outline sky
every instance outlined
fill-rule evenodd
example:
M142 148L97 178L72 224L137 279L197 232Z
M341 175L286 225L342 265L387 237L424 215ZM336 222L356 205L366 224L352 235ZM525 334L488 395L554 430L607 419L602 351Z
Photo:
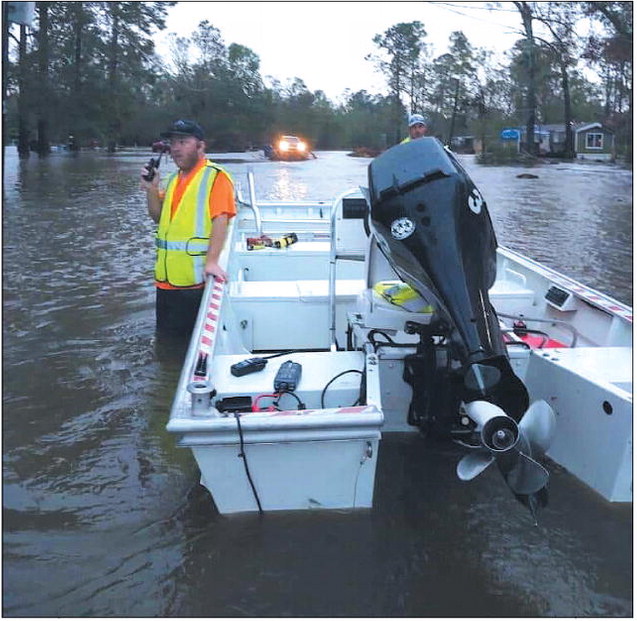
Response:
M486 2L397 2L391 1L323 2L205 2L187 1L168 9L167 29L156 36L157 51L169 59L167 33L190 37L200 22L206 19L219 30L226 46L235 43L246 46L260 57L262 77L272 76L285 84L290 79L300 77L310 91L322 90L334 102L348 89L354 92L364 89L373 94L387 91L384 79L374 68L373 62L364 60L366 55L379 50L372 42L374 35L382 33L394 24L418 20L423 23L435 56L446 52L451 31L462 30L472 45L500 52L510 48L519 37L521 25L519 15L512 2L502 2L501 11L487 11Z

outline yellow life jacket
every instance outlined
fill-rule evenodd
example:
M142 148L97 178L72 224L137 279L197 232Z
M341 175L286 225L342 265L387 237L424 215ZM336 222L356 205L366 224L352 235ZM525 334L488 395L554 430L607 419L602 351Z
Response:
M171 220L171 205L177 182L177 173L173 174L169 179L161 213L156 239L157 256L155 266L155 279L160 282L165 282L177 287L187 287L199 284L204 281L205 258L212 229L212 224L209 213L209 196L218 173L227 174L224 170L208 160L189 183L177 207L173 218Z
M379 282L373 287L373 291L383 299L392 304L413 313L434 313L434 307L421 297L422 296L409 285L401 281L392 280Z
M405 137L400 143L401 144L407 143L411 141L412 140L410 136Z

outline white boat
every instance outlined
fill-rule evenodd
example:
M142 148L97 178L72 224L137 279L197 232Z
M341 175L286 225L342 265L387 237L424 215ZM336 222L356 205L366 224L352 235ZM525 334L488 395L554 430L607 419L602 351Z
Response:
M505 485L534 512L545 501L548 473L540 463L547 457L566 469L608 501L632 502L632 310L619 302L504 247L494 251L495 275L488 276L488 300L482 300L487 339L494 335L489 302L497 313L497 328L505 343L486 346L505 349L508 362L494 370L490 357L458 354L458 331L445 332L440 317L456 316L438 280L427 292L411 274L413 255L399 256L415 225L427 227L431 204L416 195L433 196L448 182L467 183L460 167L429 138L392 148L377 165L374 189L349 189L329 203L256 201L252 177L248 178L249 200L242 199L220 262L230 275L227 283L208 281L166 429L177 436L177 445L191 449L201 472L201 483L209 490L220 513L259 511L360 508L372 507L379 443L384 435L399 432L442 432L468 451L458 465L458 477L468 482L493 462L501 469ZM381 213L388 201L403 201L417 185L413 211L383 228ZM389 301L382 291L408 281L422 308L407 309ZM422 151L439 164L424 172L420 181L400 179L411 174L409 162ZM469 184L465 210L490 225L480 194ZM301 366L301 375L283 380L298 384L274 388L278 370L288 360ZM258 357L246 375L233 374L233 365ZM502 384L505 397L493 396L490 387ZM457 405L451 417L440 413L449 403ZM517 411L527 389L526 413ZM456 395L458 378L465 382Z

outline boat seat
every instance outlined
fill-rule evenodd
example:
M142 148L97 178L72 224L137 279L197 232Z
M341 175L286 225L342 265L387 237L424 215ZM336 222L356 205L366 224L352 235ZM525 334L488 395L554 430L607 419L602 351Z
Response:
M330 251L330 241L299 241L284 248L280 248L268 247L257 250L247 250L245 239L235 242L235 253L254 255L277 255L281 254L286 255L305 255L322 254L329 255Z
M329 284L327 280L301 280L271 281L230 281L229 296L237 323L242 326L241 332L244 348L251 350L298 349L324 349L330 347L330 323L328 298ZM339 342L345 343L345 331L347 327L346 314L347 310L354 307L358 294L364 289L365 281L361 279L336 280L336 335Z
M308 280L313 279L320 280L327 279L330 262L330 242L316 241L299 241L285 248L264 248L257 250L247 250L244 240L236 242L234 251L228 270L234 280L271 281L275 278L282 280ZM362 262L348 261L338 261L336 266L337 274L337 280L364 278L364 266Z
M489 299L498 312L513 314L527 312L534 304L535 293L523 284L514 280L502 279L496 281L489 291Z
M269 281L234 281L230 283L229 292L230 297L237 298L241 301L256 300L260 301L267 300L279 301L292 299L302 302L328 302L329 280L292 280L288 281L272 280ZM348 298L355 299L365 287L365 281L361 279L336 280L336 299L343 301Z

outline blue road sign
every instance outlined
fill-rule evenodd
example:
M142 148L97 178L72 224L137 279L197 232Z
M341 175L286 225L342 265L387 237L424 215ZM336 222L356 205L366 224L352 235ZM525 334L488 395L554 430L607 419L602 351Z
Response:
M510 128L506 128L501 131L500 138L503 140L518 140L520 137L520 133L518 129Z

